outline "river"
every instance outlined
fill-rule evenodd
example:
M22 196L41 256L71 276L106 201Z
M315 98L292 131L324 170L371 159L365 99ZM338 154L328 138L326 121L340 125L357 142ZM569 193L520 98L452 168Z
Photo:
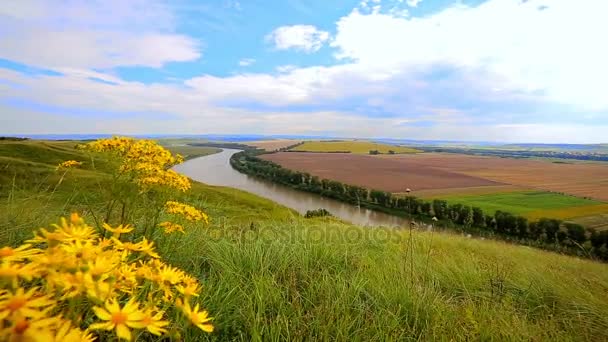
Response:
M324 208L337 217L357 225L366 226L379 226L406 227L408 223L407 219L351 205L315 194L297 190L262 179L240 173L232 168L229 161L231 156L240 151L233 149L223 149L222 152L190 160L175 167L175 171L185 175L196 181L211 185L231 187L253 193L295 210L302 214L309 210Z

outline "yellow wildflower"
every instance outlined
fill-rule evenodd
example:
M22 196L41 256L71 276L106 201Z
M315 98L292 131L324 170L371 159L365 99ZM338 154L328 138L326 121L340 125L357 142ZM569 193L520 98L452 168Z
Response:
M120 306L115 300L111 299L105 302L104 308L98 307L94 307L93 310L98 318L108 322L100 323L94 323L89 328L93 330L116 330L116 335L120 338L131 341L132 337L131 332L129 328L138 328L141 324L141 320L145 317L144 313L140 310L138 305L132 297L122 308Z
M178 231L182 233L184 233L184 229L183 226L180 225L175 223L169 222L163 222L158 225L163 228L164 228L164 232L168 234Z
M134 228L129 225L122 225L122 224L115 228L112 227L106 223L103 223L103 228L108 231L113 233L113 237L118 238L122 234L130 233Z
M37 249L32 249L30 244L26 244L16 248L12 248L7 246L0 249L0 260L5 261L16 261L24 259L33 257L40 254L41 250Z
M186 177L177 173L170 168L173 166L182 162L184 158L178 155L174 157L168 150L151 140L137 140L130 138L118 137L114 137L110 139L102 139L85 145L84 148L95 152L108 152L120 157L120 164L117 171L121 174L129 174L132 180L140 186L142 190L149 186L157 185L161 185L177 189L183 191L187 191L191 186L190 180Z
M59 342L92 342L96 339L87 331L83 331L78 328L72 327L70 321L64 321L59 328L55 334L53 339L48 341Z
M148 255L153 258L161 258L154 250L154 243L149 241L143 236L142 241L137 243L123 242L115 238L112 238L114 243L117 247L117 248L131 251L140 252Z
M24 317L33 318L38 318L43 317L48 309L52 308L55 304L48 296L40 295L38 292L39 288L33 288L26 292L25 292L23 288L18 288L15 293L5 292L0 295L0 319L4 319L12 315L17 314Z
M198 283L194 282L187 282L184 284L180 284L176 286L177 291L183 295L186 297L184 298L189 298L193 296L198 298L198 292L200 291L200 287Z
M40 274L40 269L34 264L30 263L26 264L16 263L12 263L8 261L3 261L0 265L0 279L11 280L15 280L18 278L20 278L28 281Z
M188 318L191 322L193 324L202 330L209 333L213 332L214 328L212 324L208 323L213 319L208 317L208 312L204 310L199 312L199 303L192 309L187 299L183 304L179 299L177 305L181 307L182 311Z
M194 221L199 221L203 220L208 224L208 217L206 214L192 206L178 202L174 201L169 201L165 203L165 208L168 214L179 214L184 216L187 220Z
M29 319L23 316L19 316L11 321L12 325L5 329L0 334L0 338L5 341L53 341L53 335L51 331L54 327L60 324L60 319L56 317L46 318L41 318Z
M148 308L143 311L144 315L141 321L133 324L135 328L144 329L148 330L152 334L159 336L168 331L164 327L170 324L168 321L162 320L163 316L163 312L158 310L154 308Z

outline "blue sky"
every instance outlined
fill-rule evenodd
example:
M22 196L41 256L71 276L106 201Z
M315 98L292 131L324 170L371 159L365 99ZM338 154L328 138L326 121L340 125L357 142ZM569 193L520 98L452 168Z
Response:
M92 133L129 134L284 134L417 139L592 143L608 141L608 98L605 94L605 83L608 76L608 48L602 43L608 24L602 14L608 10L608 2L601 0L340 0L296 0L270 1L255 0L165 1L160 0L54 1L0 2L0 134L49 134Z

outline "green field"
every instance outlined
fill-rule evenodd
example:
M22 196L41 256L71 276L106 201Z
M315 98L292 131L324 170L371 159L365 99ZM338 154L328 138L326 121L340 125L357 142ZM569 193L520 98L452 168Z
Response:
M493 213L498 210L509 212L513 214L526 216L531 213L535 217L543 217L538 212L557 210L576 208L583 208L600 205L602 202L571 196L543 191L519 191L513 192L477 195L447 196L440 198L446 200L450 203L458 203L474 207L479 207L487 213Z
M297 340L378 341L396 340L413 341L608 341L608 265L501 242L471 239L455 234L367 228L350 225L331 218L305 219L293 211L259 197L237 190L194 183L192 191L177 196L210 214L211 225L203 227L188 227L186 234L175 241L155 235L159 252L167 262L196 276L204 286L199 300L214 318L215 332L207 334L191 327L177 329L175 340L193 341L216 340L226 341ZM108 187L111 179L101 162L93 168L86 156L72 149L73 143L36 142L0 143L0 245L16 246L31 237L31 232L75 211L81 212L90 224L107 205L99 194L100 189ZM145 205L141 196L135 196L134 208L127 216L137 226L147 221ZM61 176L55 170L56 164L67 159L84 161L83 168L74 170L60 182ZM537 195L536 206L543 206L543 195ZM554 199L553 207L564 203Z
M291 149L292 151L313 152L347 152L361 154L368 154L372 150L376 150L380 153L385 154L392 150L396 153L416 153L421 151L412 148L382 144L365 141L308 141L303 144Z

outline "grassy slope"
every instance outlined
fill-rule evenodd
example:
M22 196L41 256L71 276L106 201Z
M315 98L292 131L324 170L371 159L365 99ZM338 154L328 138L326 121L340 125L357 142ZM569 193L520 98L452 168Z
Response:
M377 150L381 153L388 153L389 150L393 150L397 153L410 153L421 152L411 148L396 146L363 141L308 141L292 149L294 151L323 152L347 152L362 154L369 154L369 150Z
M303 219L290 210L256 196L232 189L195 184L187 199L205 209L212 218L212 226L189 231L176 249L163 244L160 251L169 261L198 276L204 283L203 301L215 318L217 332L210 336L199 335L194 329L182 333L186 340L214 339L229 340L299 340L303 339L370 340L604 340L608 339L608 265L502 243L469 239L454 235L420 232L360 228L330 219ZM18 243L28 235L31 229L46 225L73 210L93 210L102 205L94 191L106 182L105 174L90 170L76 170L53 192L59 176L52 170L56 162L66 159L86 159L65 145L35 143L7 146L0 142L0 245ZM144 219L133 212L133 222Z
M193 146L182 146L177 145L173 146L165 146L173 153L177 153L182 155L187 160L220 152L222 149L213 147Z

